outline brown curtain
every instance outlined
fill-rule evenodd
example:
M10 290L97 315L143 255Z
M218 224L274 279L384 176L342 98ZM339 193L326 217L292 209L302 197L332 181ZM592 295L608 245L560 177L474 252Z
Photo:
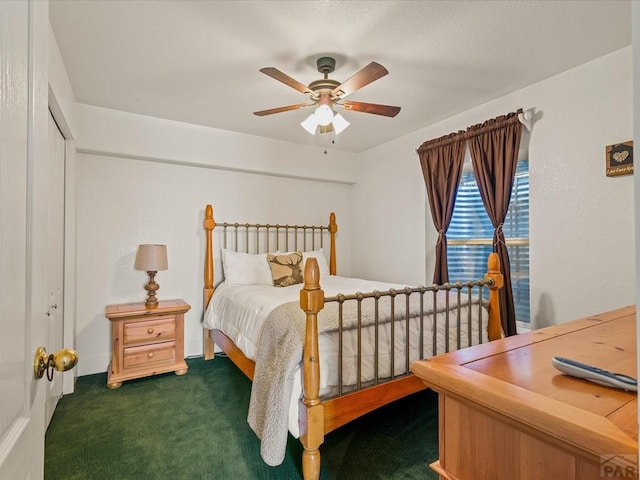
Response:
M442 284L448 281L447 247L446 232L449 226L454 208L457 191L461 176L466 144L464 132L460 132L423 143L418 149L420 161L427 190L432 219L438 234L438 239L435 250L436 260L433 282L437 284Z
M503 224L509 205L516 170L522 125L517 118L519 111L467 128L468 141L471 153L473 166L482 200L494 227L493 250L498 254L504 279L504 286L500 291L501 315L503 330L507 336L517 334L513 293L510 272L510 264L503 231Z

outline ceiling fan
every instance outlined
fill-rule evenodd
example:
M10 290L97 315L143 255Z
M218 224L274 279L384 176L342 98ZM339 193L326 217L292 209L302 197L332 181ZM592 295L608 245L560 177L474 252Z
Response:
M331 57L322 57L317 60L317 69L325 77L312 82L307 86L292 78L274 67L265 67L259 71L309 96L309 102L291 105L254 112L258 116L262 116L316 106L315 112L300 124L310 133L315 134L319 126L319 133L328 133L334 131L337 135L351 124L341 115L334 112L333 107L338 107L348 110L391 117L395 117L402 108L400 107L344 100L348 95L382 77L389 73L387 69L376 62L372 62L357 72L347 80L342 83L327 77L335 70L335 59Z

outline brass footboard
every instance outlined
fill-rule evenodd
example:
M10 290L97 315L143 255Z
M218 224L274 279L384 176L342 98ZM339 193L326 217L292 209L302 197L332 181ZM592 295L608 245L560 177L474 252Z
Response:
M410 374L410 366L413 361L484 342L488 339L488 301L484 295L495 284L491 278L476 281L449 283L441 286L435 285L365 293L343 294L324 298L324 304L337 303L338 329L336 333L338 362L337 375L337 390L333 395L341 395ZM350 362L346 359L345 338L348 334L350 344L356 343L355 355L348 355ZM356 380L344 382L343 378L347 362L349 371L355 371ZM345 308L358 318L354 322L345 322ZM396 342L403 343L402 359L396 357ZM373 366L365 373L364 358L372 359ZM389 357L388 364L381 366L381 356ZM390 341L389 345L380 342L381 334Z

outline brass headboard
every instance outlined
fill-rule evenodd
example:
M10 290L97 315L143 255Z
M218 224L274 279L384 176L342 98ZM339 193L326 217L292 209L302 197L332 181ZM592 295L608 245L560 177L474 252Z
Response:
M218 227L221 231L220 236L221 248L248 253L260 253L276 251L281 249L285 251L294 250L308 251L324 248L324 238L328 233L330 242L329 261L330 275L336 275L336 259L335 236L338 229L335 218L335 213L331 212L329 218L329 224L321 226L310 225L269 224L228 222L216 223L213 216L213 209L211 205L206 205L204 223L206 234L205 267L204 276L204 298L203 307L205 312L214 291L214 266L213 243L213 230ZM205 332L205 359L209 347L208 332ZM214 349L211 341L210 349Z

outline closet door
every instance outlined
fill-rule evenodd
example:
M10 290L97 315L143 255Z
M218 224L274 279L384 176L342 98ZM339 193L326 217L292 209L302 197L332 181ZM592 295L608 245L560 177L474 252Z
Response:
M47 274L48 304L47 313L48 320L49 340L46 348L55 353L63 347L64 315L64 293L63 289L64 273L64 184L65 158L65 140L56 123L51 113L49 112L48 142L49 146L49 158L47 164L47 228L48 250L49 254L45 259L44 269ZM48 383L45 420L47 427L63 390L62 381L62 375L54 375L52 381Z

